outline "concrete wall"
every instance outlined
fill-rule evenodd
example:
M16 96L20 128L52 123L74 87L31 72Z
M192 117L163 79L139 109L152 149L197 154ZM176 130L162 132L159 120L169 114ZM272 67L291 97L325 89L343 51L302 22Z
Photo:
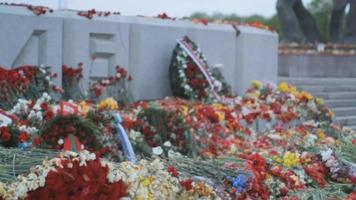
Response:
M278 72L279 76L292 77L356 77L356 56L351 56L329 55L279 55L279 63Z
M206 56L210 65L223 64L222 71L227 80L232 86L235 92L241 93L245 91L251 80L257 79L276 82L277 78L277 61L278 35L267 31L249 27L238 27L241 33L237 38L235 30L231 26L210 24L207 26L186 21L176 21L137 17L112 16L106 17L96 17L92 20L81 17L74 11L55 11L42 16L35 16L25 8L0 6L0 65L7 67L14 67L22 64L51 65L59 75L62 63L75 66L80 62L84 62L84 87L91 78L101 78L113 74L116 66L120 65L127 68L134 78L130 85L130 91L135 100L160 98L171 95L168 76L168 71L173 49L177 39L186 35L198 43ZM94 55L96 60L90 59Z

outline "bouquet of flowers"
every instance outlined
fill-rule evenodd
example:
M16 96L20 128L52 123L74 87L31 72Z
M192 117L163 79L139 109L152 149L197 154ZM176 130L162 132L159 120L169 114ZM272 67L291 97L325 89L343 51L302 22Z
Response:
M52 84L52 80L56 75L53 73L49 72L49 69L45 67L29 66L23 66L12 69L5 69L0 66L0 91L2 95L0 97L0 108L5 109L11 109L16 103L18 99L23 98L31 100L39 98L42 93L46 92L48 93L56 89Z

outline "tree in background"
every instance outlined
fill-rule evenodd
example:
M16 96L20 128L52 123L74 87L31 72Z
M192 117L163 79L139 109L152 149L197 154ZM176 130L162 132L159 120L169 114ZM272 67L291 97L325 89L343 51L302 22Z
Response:
M318 27L321 33L323 43L324 42L328 42L329 40L329 22L331 17L331 13L333 8L333 4L332 0L313 0L307 7L314 17Z

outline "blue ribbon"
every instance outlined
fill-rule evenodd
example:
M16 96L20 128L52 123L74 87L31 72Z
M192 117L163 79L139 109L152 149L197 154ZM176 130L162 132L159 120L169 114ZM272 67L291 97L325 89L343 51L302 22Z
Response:
M116 122L115 126L119 140L120 140L123 147L124 153L127 160L133 163L136 163L137 161L136 156L133 150L133 148L127 134L125 130L121 124L123 121L122 117L117 113L114 113L115 122Z
M19 148L24 149L30 148L32 145L32 143L24 142L23 143L19 143L18 146Z

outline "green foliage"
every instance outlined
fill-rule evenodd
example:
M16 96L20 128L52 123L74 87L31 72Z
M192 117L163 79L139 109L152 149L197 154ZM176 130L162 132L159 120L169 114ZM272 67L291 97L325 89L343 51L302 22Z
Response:
M43 163L43 160L48 159L54 158L58 152L50 150L36 149L37 148L31 149L9 148L0 147L0 181L5 182L11 182L16 180L17 176L21 174L27 174L30 172L30 168L36 165L39 165Z
M332 0L313 0L307 7L314 17L315 19L319 29L322 35L323 41L325 42L329 41L329 25L332 9L333 5Z

